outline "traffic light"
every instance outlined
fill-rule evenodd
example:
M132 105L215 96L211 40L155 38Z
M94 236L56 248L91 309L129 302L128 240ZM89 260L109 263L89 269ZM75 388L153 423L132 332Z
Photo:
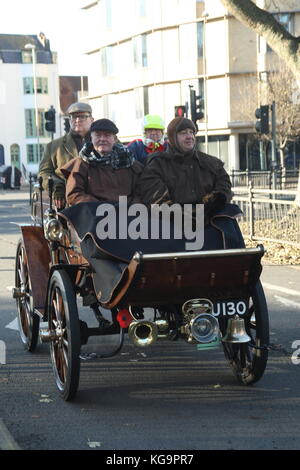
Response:
M269 132L269 106L267 105L261 105L259 109L258 107L255 112L255 117L259 120L257 121L256 122L255 127L256 131L262 134L268 134Z
M70 123L69 118L64 118L64 129L66 133L68 133L70 129Z
M186 117L186 112L187 110L185 105L178 105L180 106L175 106L175 117Z
M55 133L56 131L56 122L55 118L56 112L53 106L51 106L50 109L49 109L44 113L46 122L45 124L45 128L48 132Z
M190 91L190 95L191 115L191 120L196 124L198 120L201 120L204 116L201 103L202 97L196 95L196 91L191 88Z

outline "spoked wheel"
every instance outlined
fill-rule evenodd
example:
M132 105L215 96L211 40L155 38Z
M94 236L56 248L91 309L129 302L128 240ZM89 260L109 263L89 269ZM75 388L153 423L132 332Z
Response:
M269 325L267 304L262 286L259 280L255 288L251 298L250 297L249 314L245 319L245 325L247 334L251 337L251 342L242 344L227 343L223 343L224 352L234 373L240 382L249 385L258 381L262 376L265 370L268 358L269 332Z
M39 333L39 324L40 320L38 315L34 313L30 276L29 277L28 261L24 245L22 241L20 241L17 247L15 273L15 279L16 295L14 295L16 299L18 323L21 340L27 350L31 352L35 350L37 344Z
M63 271L55 271L51 278L49 287L48 308L49 308L48 315L49 329L51 333L52 339L50 343L50 352L56 384L64 400L68 401L74 398L78 388L80 372L80 349L81 345L80 336L80 330L76 298L73 285L67 273Z

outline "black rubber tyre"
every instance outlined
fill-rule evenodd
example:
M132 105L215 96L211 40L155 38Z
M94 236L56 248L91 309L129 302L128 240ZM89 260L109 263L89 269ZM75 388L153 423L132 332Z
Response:
M50 282L48 296L48 316L49 330L54 334L54 338L50 343L50 353L56 384L63 399L66 401L72 400L75 396L79 385L80 369L80 350L81 346L80 333L80 326L76 298L73 285L67 273L63 271L55 271L52 276Z
M16 253L15 274L15 286L20 292L22 295L16 298L19 332L21 340L24 346L29 352L33 352L36 348L39 335L39 327L40 319L38 315L34 313L30 278L29 273L27 256L22 239L18 244Z
M267 364L268 356L269 334L269 324L267 304L260 280L256 286L250 299L249 314L245 319L245 325L247 333L251 338L251 343L237 344L223 343L224 354L238 380L242 383L248 385L255 383L263 376ZM257 347L251 347L251 344L255 345Z

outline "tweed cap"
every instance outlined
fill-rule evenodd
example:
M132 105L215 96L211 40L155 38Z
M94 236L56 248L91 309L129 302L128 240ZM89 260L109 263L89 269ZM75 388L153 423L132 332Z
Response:
M77 102L72 104L71 104L67 110L67 114L71 114L79 112L87 112L91 114L92 114L92 109L90 105L86 103L82 102Z

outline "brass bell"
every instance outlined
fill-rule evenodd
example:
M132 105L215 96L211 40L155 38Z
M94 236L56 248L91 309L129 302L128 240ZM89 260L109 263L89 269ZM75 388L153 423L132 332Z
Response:
M222 342L233 343L246 343L251 341L250 337L247 333L245 329L245 323L243 318L241 318L237 315L233 316L235 317L229 319L226 334L222 339Z

